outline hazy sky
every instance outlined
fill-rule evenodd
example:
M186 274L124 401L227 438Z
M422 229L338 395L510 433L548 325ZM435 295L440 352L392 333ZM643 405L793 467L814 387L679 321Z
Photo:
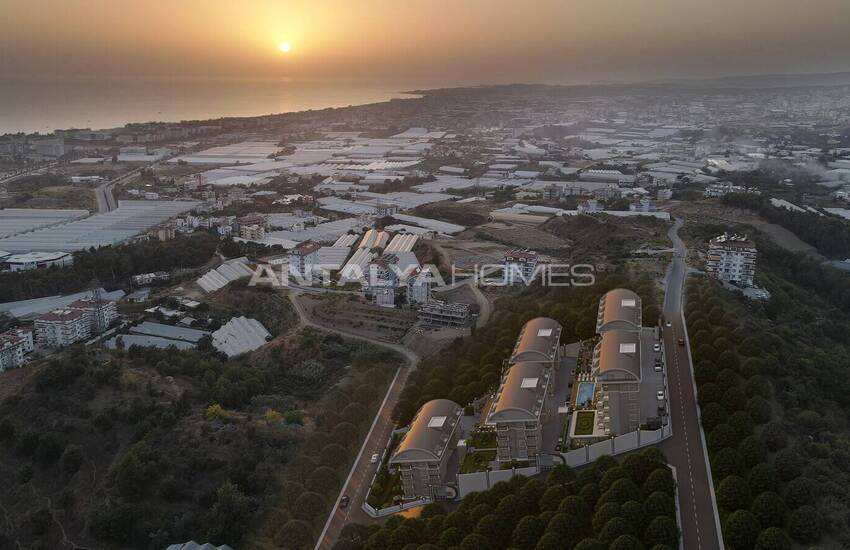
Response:
M282 77L310 80L359 80L430 85L520 82L569 83L766 73L850 71L850 0L312 0L308 1L264 0L0 0L0 78L101 78L105 76L247 78L264 79ZM281 42L289 42L292 50L286 55L278 49Z

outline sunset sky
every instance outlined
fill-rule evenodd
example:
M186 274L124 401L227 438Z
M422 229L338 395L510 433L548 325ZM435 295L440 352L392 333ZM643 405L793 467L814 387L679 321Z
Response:
M0 78L44 78L167 77L262 79L285 77L308 80L362 80L439 85L518 82L572 83L765 73L850 71L850 1L846 0L454 0L313 0L309 1L263 0L0 0ZM287 54L280 50L284 41L291 46Z

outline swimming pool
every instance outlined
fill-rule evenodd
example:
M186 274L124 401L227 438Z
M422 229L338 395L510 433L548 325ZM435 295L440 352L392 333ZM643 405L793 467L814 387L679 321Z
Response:
M592 400L595 386L595 384L590 382L581 382L578 386L576 401L576 406L587 406L588 402Z

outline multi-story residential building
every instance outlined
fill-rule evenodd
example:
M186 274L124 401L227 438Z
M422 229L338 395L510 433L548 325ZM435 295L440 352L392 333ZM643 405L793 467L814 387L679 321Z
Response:
M601 334L613 330L623 330L633 332L641 331L641 309L642 305L640 297L635 292L625 289L615 289L606 293L600 300L597 318L597 333Z
M551 414L550 388L554 385L553 369L540 363L528 363L522 362L511 365L504 373L498 390L487 419L487 424L494 426L496 431L497 449L496 459L500 462L527 461L534 463L542 445L542 426Z
M599 410L596 419L604 433L618 435L637 430L640 425L641 344L641 332L622 330L608 330L602 334L599 342L594 349L592 361L591 374L595 381L595 402Z
M33 350L32 332L21 330L11 330L4 333L0 334L0 372L12 368L20 367L24 362L24 356Z
M407 300L408 304L421 304L429 302L431 299L432 275L428 267L415 269L408 278L406 283L407 289Z
M535 276L535 270L538 264L538 256L536 252L525 249L523 250L513 250L505 253L504 258L504 282L507 285L528 284L532 282Z
M558 322L550 318L538 317L528 321L521 330L509 360L510 364L519 362L540 364L547 367L554 367L560 359L560 348L559 344L562 328Z
M104 300L93 297L87 297L71 303L68 307L69 309L82 311L85 315L86 321L89 325L89 334L98 334L106 330L109 326L118 316L116 302L109 300Z
M446 484L451 481L447 467L450 458L455 449L460 431L459 427L462 408L454 402L446 399L436 399L425 403L420 409L388 463L399 471L405 499L426 498L433 500L447 496Z
M261 225L239 225L239 234L240 238L248 240L263 240L266 234L265 227Z
M439 300L432 299L422 305L418 311L418 319L425 324L436 326L452 326L456 327L465 326L470 321L470 309L468 304L462 303L451 303Z
M318 243L311 241L305 241L300 243L290 251L288 255L289 261L289 275L306 280L312 279L314 267L319 262L319 256L318 252L321 247Z
M747 287L753 287L757 250L754 243L745 236L725 233L710 240L709 246L706 270L709 276L724 281Z
M64 347L87 338L90 334L90 325L88 317L84 311L77 309L59 309L37 316L34 321L36 341L41 345L47 347Z

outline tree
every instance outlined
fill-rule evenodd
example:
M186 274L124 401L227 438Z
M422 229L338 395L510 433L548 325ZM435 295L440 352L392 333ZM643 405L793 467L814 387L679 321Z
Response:
M714 479L721 479L738 473L740 469L742 461L739 456L736 448L725 448L714 454L711 458L711 466Z
M804 544L815 542L820 538L821 526L821 518L817 511L814 507L806 505L796 509L791 514L789 518L788 527L789 532L792 538L799 543Z
M208 523L211 527L208 536L210 540L222 541L234 546L240 543L244 534L248 529L251 517L251 506L250 501L238 487L228 481L221 485L216 492L216 500L209 513Z
M421 542L419 531L410 525L409 522L404 522L397 526L392 532L390 536L389 543L392 548L402 548L409 544L413 544L417 545Z
M538 541L543 535L546 525L538 517L531 515L527 515L520 520L513 532L511 539L512 544L519 548L531 548L535 547Z
M632 480L624 478L616 481L611 485L610 489L603 494L599 499L599 504L610 502L623 503L630 500L638 500L641 494L640 490ZM582 488L582 493L589 487ZM652 478L652 473L647 482L648 483Z
M704 430L710 432L720 425L725 423L728 417L728 413L724 407L717 403L708 403L702 410L701 419Z
M778 487L780 482L779 477L774 467L769 463L763 463L753 466L748 477L748 484L751 490L751 494L756 496L767 491L775 491Z
M643 539L645 544L650 547L659 544L669 545L672 548L677 548L679 535L675 520L667 516L658 516L652 520L646 528Z
M749 488L745 480L738 476L733 475L723 479L718 487L716 494L717 502L720 507L730 512L749 507L751 497Z
M463 538L463 533L458 527L451 527L443 531L439 539L438 544L440 547L447 548L454 546L459 546Z
M739 549L752 548L758 537L761 528L757 519L752 513L746 510L738 510L729 515L726 519L724 533L725 538L732 548Z
M782 423L775 421L767 423L762 430L761 437L766 446L769 451L774 452L784 448L787 444L787 429Z
M789 481L801 475L804 463L800 455L791 449L781 449L774 457L773 463L780 477L784 481Z
M789 481L785 487L784 496L784 501L790 509L794 509L801 506L814 504L817 500L817 496L819 491L817 480L801 476Z
M633 534L631 523L622 517L614 517L609 520L599 534L601 540L609 543L622 535Z
M572 468L564 464L554 466L550 472L547 479L547 483L550 485L559 485L565 488L570 484L576 480L576 475Z
M553 511L557 510L560 503L567 495L566 489L560 485L549 486L549 487L543 495L538 504L539 509L544 511L549 510Z
M606 550L607 547L605 543L595 538L586 538L578 543L574 548L574 550Z
M578 534L581 529L580 523L575 516L563 512L559 512L554 515L547 524L544 536L541 541L549 535L554 534L563 545L568 548L578 542Z
M742 440L738 447L738 455L747 467L751 468L758 464L763 463L766 458L767 451L761 439L754 435L752 435Z
M759 522L762 527L783 527L787 511L785 504L778 494L768 491L761 494L753 500L750 510Z
M614 540L608 548L608 550L643 550L643 546L639 539L629 534L624 534Z
M761 532L755 544L754 550L791 550L791 541L782 529L775 527L769 527Z
M642 489L644 495L648 495L658 491L662 492L669 495L673 495L675 491L675 483L673 479L671 470L666 467L662 467L655 470L649 475L643 485Z
M735 430L728 424L724 423L717 426L708 434L708 447L711 452L716 452L722 449L736 447L740 440Z
M326 466L322 466L315 469L308 477L306 485L309 490L315 491L321 494L326 494L338 488L340 483L339 476L335 470Z
M650 520L660 516L675 517L675 502L673 497L663 492L658 491L649 495L645 500L643 504L646 519Z
M620 504L612 502L602 504L598 507L593 517L591 525L594 533L600 532L610 519L617 517L622 517L622 512Z
M546 532L540 539L535 547L535 550L568 550L572 548L572 545L568 545L561 540L557 533L551 532Z
M771 420L772 414L772 409L770 403L764 398L758 395L749 398L747 405L747 412L755 423L759 424L763 424Z
M296 518L308 521L315 521L326 511L326 501L320 494L310 491L306 491L297 498L294 504L293 514Z
M492 544L488 538L478 533L471 533L464 538L460 546L462 550L489 550L492 548Z

